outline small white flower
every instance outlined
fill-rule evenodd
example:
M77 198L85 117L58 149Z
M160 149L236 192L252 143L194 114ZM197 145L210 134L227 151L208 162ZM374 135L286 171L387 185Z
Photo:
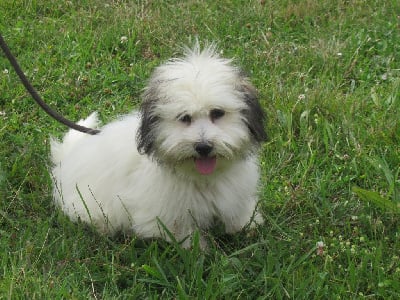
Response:
M323 241L318 241L316 244L317 249L317 253L315 253L319 256L323 256L324 255L324 251L325 245Z
M9 75L9 70L8 69L4 69L3 72L3 74L7 75L8 73Z
M388 75L389 74L385 73L381 75L381 79L385 81L386 80L388 79Z
M2 117L6 115L5 111L0 111L0 116Z
M120 43L122 44L127 42L128 41L128 37L126 36L122 36L120 39Z
M340 52L338 52L337 55L338 57L342 57L340 56L344 55Z
M301 94L298 96L298 100L304 100L306 96L304 95L306 94Z

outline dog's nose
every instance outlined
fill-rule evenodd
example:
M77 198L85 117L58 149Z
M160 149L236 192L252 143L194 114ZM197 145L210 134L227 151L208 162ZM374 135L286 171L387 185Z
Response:
M196 152L203 157L207 157L209 155L213 148L212 144L204 142L198 142L200 143L196 143L194 146Z

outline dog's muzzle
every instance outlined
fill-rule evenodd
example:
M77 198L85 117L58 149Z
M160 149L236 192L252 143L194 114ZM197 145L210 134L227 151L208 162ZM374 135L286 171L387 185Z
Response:
M194 159L195 165L196 170L202 175L208 175L212 173L213 173L216 167L216 160L217 162L216 156L214 156L210 155L213 149L214 148L212 143L208 142L199 142L194 144L194 148L197 153L199 154L199 157Z
M206 142L197 142L199 143L195 143L194 146L195 151L202 157L206 157L210 154L213 149L213 147L212 143Z

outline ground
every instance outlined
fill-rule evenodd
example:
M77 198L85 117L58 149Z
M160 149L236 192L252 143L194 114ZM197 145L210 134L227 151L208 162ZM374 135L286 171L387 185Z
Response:
M359 0L243 1L66 1L1 1L0 31L33 84L48 103L70 119L78 120L96 109L104 123L137 107L143 87L154 67L180 52L180 47L198 38L202 41L216 41L223 56L232 57L244 69L260 92L261 102L268 116L266 127L269 137L261 152L260 209L267 222L262 226L231 236L221 235L218 228L209 234L210 248L208 253L201 252L196 242L190 252L162 241L143 241L130 237L105 238L84 225L72 223L52 205L49 172L49 137L62 135L67 129L42 112L25 91L5 57L0 55L0 217L0 295L5 298L56 299L114 298L245 299L265 298L322 299L396 299L400 297L400 241L399 237L400 169L400 3L396 1Z

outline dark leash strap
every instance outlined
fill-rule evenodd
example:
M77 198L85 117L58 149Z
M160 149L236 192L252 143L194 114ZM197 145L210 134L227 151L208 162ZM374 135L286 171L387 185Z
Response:
M7 44L0 33L0 46L16 72L25 88L36 102L45 112L56 120L65 125L75 130L85 133L89 134L94 135L100 132L100 130L88 128L77 124L67 119L55 111L45 103L41 97L35 89L31 84L20 67L16 59L11 52Z

